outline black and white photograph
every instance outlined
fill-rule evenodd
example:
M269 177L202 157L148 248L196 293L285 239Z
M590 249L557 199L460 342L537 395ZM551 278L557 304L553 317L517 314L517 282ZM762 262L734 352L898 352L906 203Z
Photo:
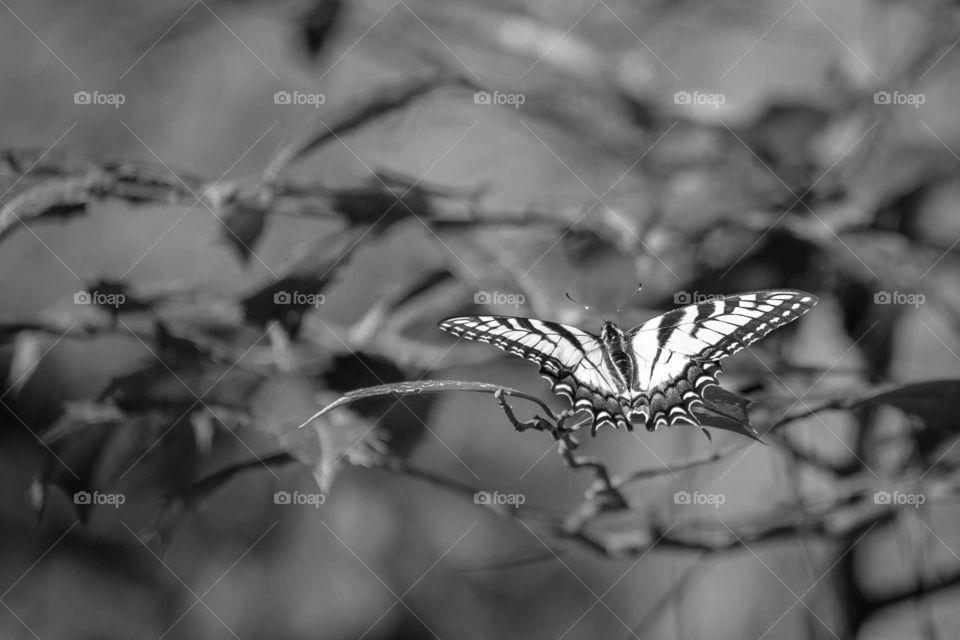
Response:
M960 625L960 4L943 0L482 0L86 0L0 0L0 530L0 640L958 640Z

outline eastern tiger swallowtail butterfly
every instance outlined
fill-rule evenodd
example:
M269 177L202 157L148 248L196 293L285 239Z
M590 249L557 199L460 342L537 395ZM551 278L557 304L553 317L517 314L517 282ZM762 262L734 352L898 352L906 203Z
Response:
M651 319L626 333L612 322L604 322L599 337L572 326L530 318L497 316L468 316L449 318L439 323L440 328L462 338L486 342L538 364L541 375L549 381L554 392L571 400L574 409L590 413L593 434L604 424L632 429L631 417L640 415L648 430L679 423L701 424L691 408L704 405L703 393L706 387L719 384L716 377L721 371L720 361L753 343L775 329L800 317L818 302L817 296L797 290L766 290L733 295L676 309Z

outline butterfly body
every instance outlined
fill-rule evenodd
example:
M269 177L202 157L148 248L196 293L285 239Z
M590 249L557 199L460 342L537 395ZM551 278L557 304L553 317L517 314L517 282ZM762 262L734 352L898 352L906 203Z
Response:
M656 317L626 332L610 321L603 323L599 337L571 326L529 318L498 316L462 316L441 321L439 327L460 337L486 342L540 365L540 374L550 382L553 391L569 399L575 409L591 413L593 433L603 424L631 429L633 416L641 418L649 430L678 423L701 424L691 409L703 403L704 389L719 384L716 377L721 371L720 360L751 344L774 329L796 319L813 307L818 298L809 293L790 290L772 290L740 294L680 308Z
M613 322L605 322L602 328L600 336L604 347L603 353L606 367L611 374L619 390L623 392L634 388L636 384L637 365L625 340L625 334Z

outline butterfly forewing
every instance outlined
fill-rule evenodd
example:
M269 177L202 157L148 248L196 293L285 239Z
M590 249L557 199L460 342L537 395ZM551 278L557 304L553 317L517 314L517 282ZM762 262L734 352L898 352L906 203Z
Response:
M733 354L763 337L773 330L798 318L812 308L817 302L817 297L805 292L792 290L772 290L731 295L707 302L683 307L653 318L629 332L636 352L665 350L702 360L718 360Z
M595 427L605 423L630 429L629 420L625 414L615 386L604 369L603 346L597 337L572 326L532 319L501 316L465 316L443 320L438 327L458 336L488 343L538 364L542 375L550 382L553 391L568 398L576 408L590 413Z

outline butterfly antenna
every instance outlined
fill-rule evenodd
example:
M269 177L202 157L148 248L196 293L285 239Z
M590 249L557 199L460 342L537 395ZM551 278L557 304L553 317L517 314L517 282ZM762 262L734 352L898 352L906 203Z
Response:
M582 305L569 294L570 293L565 292L565 297L573 303L583 307L587 311L594 315L604 323L609 322L601 316L588 305Z
M642 289L642 283L638 283L637 287L628 297L616 310L616 314L619 314L623 307L625 307Z

